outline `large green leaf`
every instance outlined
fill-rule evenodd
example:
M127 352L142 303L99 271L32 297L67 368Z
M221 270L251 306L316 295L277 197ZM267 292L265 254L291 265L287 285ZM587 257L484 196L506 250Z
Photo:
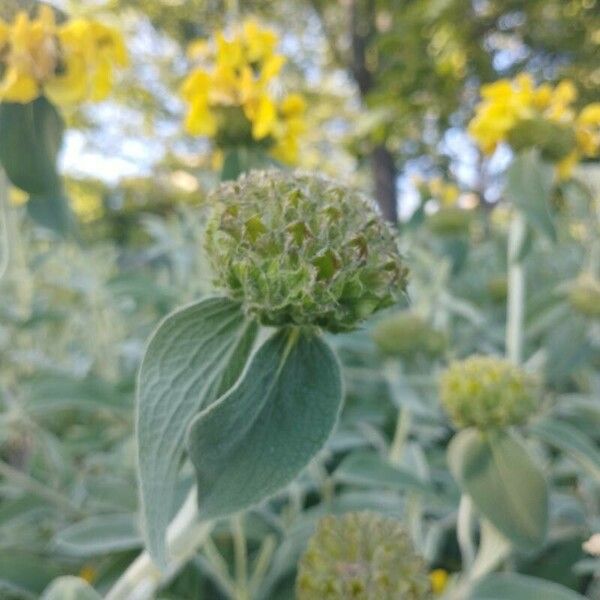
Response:
M159 564L164 565L166 561L165 533L169 520L172 515L178 468L183 454L185 432L195 413L208 406L232 386L242 372L256 335L256 325L246 320L239 304L224 298L209 298L193 304L171 314L161 323L151 337L140 368L137 398L137 433L140 483L144 529L149 550Z
M452 472L464 493L469 495L480 512L503 534L515 545L524 550L536 549L542 544L546 536L548 517L548 497L546 481L522 444L509 432L497 431L481 432L475 429L465 429L456 435L451 442L448 451L448 462Z
M39 600L101 600L101 596L85 581L79 578L71 576L64 576L55 580L44 592Z
M563 451L590 473L596 480L600 482L600 452L594 443L583 433L568 423L562 422L549 418L544 418L533 425L531 429L533 433L549 444Z
M475 586L468 595L468 600L570 600L583 600L583 597L571 590L560 585L540 579L514 573L491 574Z
M207 519L227 515L249 507L276 493L293 480L325 443L336 422L341 405L342 391L338 362L332 350L320 337L294 331L281 330L265 342L253 357L246 371L236 386L217 402L197 416L189 429L188 448L197 473L200 516Z
M554 177L552 166L541 159L536 151L527 151L516 156L508 169L506 176L506 195L525 215L528 222L551 240L556 240L556 232L551 207L550 197L553 185Z
M12 103L0 103L0 161L13 184L31 194L50 194L60 188L59 176L57 171L56 162L62 139L64 124L62 118L55 107L45 97L40 97L34 101L26 104Z

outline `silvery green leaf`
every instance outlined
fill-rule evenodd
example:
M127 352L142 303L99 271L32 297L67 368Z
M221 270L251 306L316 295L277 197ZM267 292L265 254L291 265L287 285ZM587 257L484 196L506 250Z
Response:
M295 331L281 330L265 342L253 356L243 376L233 388L219 400L196 417L189 430L188 441L189 455L196 469L200 516L207 519L228 515L245 509L273 495L292 481L326 442L337 420L342 398L342 389L338 361L330 347L319 337Z
M139 472L144 528L148 549L157 563L164 565L166 561L165 535L168 523L172 515L178 468L183 454L185 432L194 415L211 404L234 384L243 369L255 338L257 326L246 320L239 304L225 298L209 298L180 309L165 318L155 331L148 344L139 373L137 400L137 431Z

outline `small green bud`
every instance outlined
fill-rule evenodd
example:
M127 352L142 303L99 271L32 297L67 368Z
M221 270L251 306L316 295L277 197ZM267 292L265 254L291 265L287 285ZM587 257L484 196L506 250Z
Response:
M550 162L557 162L564 158L575 149L577 143L574 130L571 126L553 122L543 118L523 119L513 127L509 133L508 140L513 149L517 152L535 147L539 149L542 157Z
M373 339L381 352L387 355L408 359L419 357L434 358L442 354L446 347L446 338L443 333L433 328L421 317L408 311L402 311L381 320L375 327L372 334Z
M296 585L297 600L420 600L431 597L430 582L424 561L416 554L408 535L397 521L370 512L358 512L337 516L327 516L321 519L304 555L300 560Z
M456 207L442 207L437 211L427 216L426 224L431 231L439 235L458 235L468 233L470 229L472 218L472 211Z
M520 368L501 358L475 355L464 360L455 362L442 374L440 384L440 397L442 403L457 428L474 426L480 429L499 428L522 423L533 413L537 404L537 395L533 380Z
M241 301L247 313L254 315L266 326L317 326L333 332L352 330L371 314L396 302L406 286L407 273L391 229L379 216L372 204L361 195L343 186L321 177L305 174L292 174L275 171L254 171L236 181L222 184L211 197L213 212L207 226L206 250L215 274L215 284L233 299Z
M600 319L600 281L590 274L584 274L579 277L572 283L568 292L568 301L574 310L584 316L596 319Z

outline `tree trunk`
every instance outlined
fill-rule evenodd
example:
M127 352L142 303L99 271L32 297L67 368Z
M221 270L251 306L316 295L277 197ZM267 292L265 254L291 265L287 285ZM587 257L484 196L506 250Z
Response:
M385 219L392 223L396 223L398 219L397 200L397 189L396 185L397 177L397 171L393 155L384 144L378 144L373 150L370 157L374 186L375 196L381 212Z

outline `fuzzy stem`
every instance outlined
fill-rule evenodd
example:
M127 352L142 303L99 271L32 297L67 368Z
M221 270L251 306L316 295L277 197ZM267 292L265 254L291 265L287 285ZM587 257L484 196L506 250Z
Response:
M526 225L524 217L519 210L515 210L509 228L507 253L508 263L508 291L506 337L506 354L508 359L515 364L521 364L523 357L524 306L525 302L525 278L523 265L519 255L526 235Z
M105 600L149 600L155 597L157 590L171 580L197 551L210 533L213 526L212 522L202 522L198 520L196 492L194 488L169 526L167 532L167 544L171 561L165 570L161 572L153 562L147 551L141 553L123 574L108 593Z
M411 424L411 413L408 407L403 407L398 410L395 432L390 448L388 457L389 461L392 465L397 466L400 464Z
M469 571L475 559L475 547L472 534L473 516L473 507L471 499L467 495L463 494L460 501L457 520L457 537L462 557L463 569Z
M249 600L248 583L248 567L247 546L242 513L232 518L232 528L234 548L236 588L237 589L236 600Z

